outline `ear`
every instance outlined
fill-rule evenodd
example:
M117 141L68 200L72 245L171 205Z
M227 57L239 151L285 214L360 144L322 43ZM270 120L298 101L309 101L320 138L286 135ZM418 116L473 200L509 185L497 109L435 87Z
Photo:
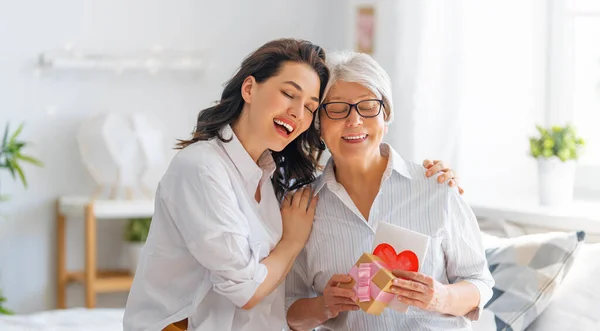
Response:
M247 103L251 103L254 90L252 89L256 86L256 81L254 77L253 76L249 76L243 81L241 89L241 93L243 100Z
M389 126L387 122L385 122L384 125L384 135L387 135Z

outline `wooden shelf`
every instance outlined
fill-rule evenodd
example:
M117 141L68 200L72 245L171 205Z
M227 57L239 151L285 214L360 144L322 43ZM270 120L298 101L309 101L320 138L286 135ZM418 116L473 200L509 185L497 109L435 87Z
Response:
M128 271L120 270L103 270L97 272L94 285L95 291L99 293L105 292L128 291L132 285L133 277ZM67 275L67 282L74 282L85 283L85 275L84 271L68 272Z
M75 196L63 196L58 199L58 205L59 213L66 216L84 217L84 210L87 205L93 204L94 208L94 216L98 219L118 219L152 217L154 210L154 200L120 200L98 199L93 199L89 197Z
M102 271L97 269L97 221L103 219L116 219L146 217L152 217L154 205L153 200L119 200L93 199L89 197L69 196L62 196L57 199L56 208L56 216L57 226L56 230L57 258L57 308L66 308L66 289L68 284L75 282L83 284L85 291L85 307L93 309L96 305L96 294L99 293L128 291L132 285L133 277L128 271L116 270L106 270ZM83 233L85 250L83 271L68 271L66 264L67 257L66 238L66 222L68 216L83 217L84 221L84 229Z

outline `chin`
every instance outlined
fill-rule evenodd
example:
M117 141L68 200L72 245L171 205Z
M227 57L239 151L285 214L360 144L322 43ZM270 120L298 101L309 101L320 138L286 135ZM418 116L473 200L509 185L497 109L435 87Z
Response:
M270 143L269 150L276 152L281 152L288 144L292 142L292 140L291 140L287 142L275 142L271 144Z

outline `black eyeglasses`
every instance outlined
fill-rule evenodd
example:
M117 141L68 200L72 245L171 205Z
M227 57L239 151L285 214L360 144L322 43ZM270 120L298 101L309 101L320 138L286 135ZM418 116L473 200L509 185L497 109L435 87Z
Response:
M383 106L383 100L375 99L369 99L367 100L363 100L357 103L353 104L348 103L344 102L331 102L322 104L321 107L325 112L327 116L331 119L336 120L344 119L348 117L352 109L355 108L357 112L361 117L366 118L370 118L378 116Z

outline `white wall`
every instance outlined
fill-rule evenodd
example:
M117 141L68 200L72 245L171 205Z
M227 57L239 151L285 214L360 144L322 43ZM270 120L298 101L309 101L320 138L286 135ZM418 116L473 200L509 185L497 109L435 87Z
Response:
M92 179L82 166L74 137L77 127L84 118L100 111L130 112L141 111L155 116L163 123L168 143L172 144L176 138L187 137L192 130L198 110L218 99L221 87L247 53L270 39L290 36L308 39L326 47L339 48L344 46L338 16L330 14L342 0L332 1L320 8L321 0L287 1L270 0L238 1L84 1L74 0L0 2L0 124L10 121L15 126L22 121L26 123L22 137L34 144L26 151L44 161L45 167L41 169L25 166L30 183L28 191L11 180L6 172L0 173L1 192L13 196L9 202L0 204L0 285L8 299L8 307L20 313L53 308L55 300L55 231L54 202L57 196L65 194L90 194L93 189ZM34 76L34 65L37 55L41 52L63 47L68 42L78 47L109 51L145 49L157 44L167 48L209 48L213 66L200 81L146 75L141 78L70 75ZM122 221L100 223L99 261L100 267L114 267L120 265ZM82 221L76 219L68 221L68 267L74 269L83 268ZM99 295L99 306L117 306L125 304L125 295ZM82 287L74 285L69 288L68 302L70 306L83 305ZM323 29L326 24L335 26L331 30Z

